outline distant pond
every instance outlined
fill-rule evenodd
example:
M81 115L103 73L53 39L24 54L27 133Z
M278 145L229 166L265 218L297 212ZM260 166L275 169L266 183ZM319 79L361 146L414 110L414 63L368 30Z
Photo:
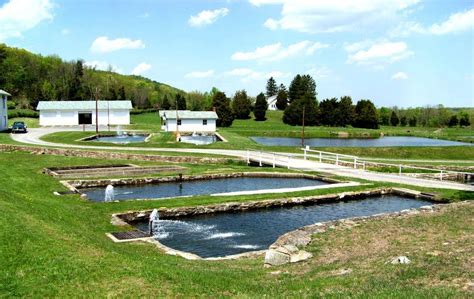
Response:
M438 139L425 138L421 137L399 136L385 136L387 137L375 138L309 138L305 139L305 145L316 147L418 147L456 146L474 145L473 144L461 142ZM251 137L249 138L261 145L274 146L301 146L301 138L275 137Z

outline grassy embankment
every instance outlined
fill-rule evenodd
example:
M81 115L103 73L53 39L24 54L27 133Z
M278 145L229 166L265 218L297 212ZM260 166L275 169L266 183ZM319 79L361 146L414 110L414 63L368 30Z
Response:
M43 167L58 166L123 163L128 161L87 159L45 155L35 156L20 152L0 153L0 165L4 173L0 178L1 239L0 252L0 296L38 296L45 297L98 296L225 296L260 297L264 295L278 297L321 296L354 296L429 297L468 296L462 288L473 278L470 256L474 226L471 216L474 212L473 205L440 214L372 222L347 230L334 230L318 236L307 249L315 255L310 261L289 266L269 269L263 268L261 258L219 262L190 261L160 253L154 246L140 243L130 244L115 244L106 238L105 233L116 230L109 222L111 213L165 206L189 206L228 201L242 201L264 199L268 196L230 198L201 196L195 198L101 204L80 200L77 195L53 196L52 191L64 190L57 180L40 172ZM249 168L238 164L193 166L190 171L207 172L243 171ZM390 259L401 254L408 255L413 264L396 266L384 264ZM472 198L472 193L445 191L442 195L453 198ZM341 268L350 268L352 273L344 275L337 274ZM380 183L364 187L356 187L351 190L382 186ZM281 197L296 194L282 194ZM151 163L141 162L145 166Z

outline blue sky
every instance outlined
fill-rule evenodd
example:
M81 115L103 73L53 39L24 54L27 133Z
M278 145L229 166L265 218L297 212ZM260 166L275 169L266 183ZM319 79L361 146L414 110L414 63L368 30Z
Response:
M228 0L162 0L83 0L79 1L43 0L0 0L0 42L46 55L57 54L67 60L80 58L98 68L112 67L123 74L135 73L188 91L195 90L207 91L214 85L231 96L236 90L245 89L252 95L264 90L267 77L274 76L278 82L288 86L295 74L309 73L316 80L319 99L349 95L355 100L370 99L378 106L420 106L441 104L453 107L474 107L474 3L470 0Z

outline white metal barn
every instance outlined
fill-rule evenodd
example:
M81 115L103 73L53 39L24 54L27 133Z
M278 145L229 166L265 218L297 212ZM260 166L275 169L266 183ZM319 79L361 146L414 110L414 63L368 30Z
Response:
M177 131L177 124L178 126L178 132L216 132L216 121L218 117L215 111L208 111L170 110L163 110L159 112L159 114L162 121L162 130L168 132L172 132Z
M276 105L277 97L276 95L274 96L272 96L267 99L268 106L268 110L273 111L279 110L278 109Z
M5 91L0 89L0 131L4 131L4 130L8 129L8 114L7 101L7 97L11 95Z
M96 101L90 100L92 101L39 101L37 108L40 114L39 123L42 126L63 126L86 125L96 125ZM131 101L98 101L98 125L130 125L130 111L132 107Z

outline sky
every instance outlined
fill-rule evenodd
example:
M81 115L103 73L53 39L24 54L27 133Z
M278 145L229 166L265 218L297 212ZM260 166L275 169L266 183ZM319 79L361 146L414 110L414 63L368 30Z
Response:
M0 0L0 42L44 55L56 54L67 60L83 59L87 65L102 69L110 67L123 74L136 74L186 90L208 91L214 86L231 96L238 90L245 89L252 97L265 90L266 80L271 76L288 87L295 74L310 74L317 82L318 100L349 95L353 100L370 99L378 106L410 107L442 104L449 107L474 107L474 1L468 0L201 0Z

